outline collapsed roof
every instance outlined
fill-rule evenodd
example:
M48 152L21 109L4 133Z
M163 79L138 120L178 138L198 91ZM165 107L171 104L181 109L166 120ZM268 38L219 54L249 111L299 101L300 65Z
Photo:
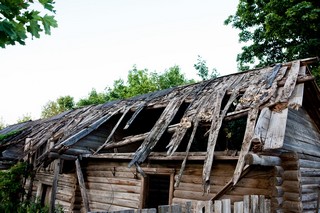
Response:
M213 159L220 130L224 121L246 116L246 124L239 159L243 157L248 151L252 142L256 140L261 142L265 149L270 148L282 148L274 144L265 145L267 140L261 135L257 135L258 119L262 109L270 109L276 113L288 108L298 108L307 102L309 112L316 118L320 118L320 113L318 109L320 105L320 97L318 89L307 65L316 62L317 58L309 58L225 76L189 85L181 86L143 95L128 99L114 101L99 105L94 105L68 111L48 119L37 120L11 126L0 131L0 135L7 134L15 129L16 133L0 142L0 160L10 162L30 155L37 154L35 164L39 166L49 162L53 159L63 155L68 156L94 156L109 152L114 152L113 148L136 144L129 166L135 165L139 170L139 164L143 163L159 143L166 143L161 146L166 147L168 157L176 152L182 141L186 141L185 156L187 157L193 142L199 126L206 126L206 152L203 173L204 184L208 186ZM244 163L239 161L235 173L235 183L243 168ZM169 136L161 140L166 132L170 132ZM304 89L297 85L306 85ZM315 123L320 127L319 119Z

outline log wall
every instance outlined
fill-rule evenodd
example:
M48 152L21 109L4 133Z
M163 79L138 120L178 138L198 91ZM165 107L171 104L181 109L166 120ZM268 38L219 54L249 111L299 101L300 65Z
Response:
M77 180L76 179L75 174L59 174L58 181L56 197L55 205L59 205L63 208L64 212L72 212L74 202L75 194L75 188ZM35 179L34 184L33 190L37 191L40 190L38 196L41 196L41 190L40 188L42 183L48 186L52 187L53 179L53 172L45 171L39 171L36 175Z
M137 209L139 206L140 195L141 185L141 176L136 172L135 168L128 168L128 162L109 162L105 160L91 160L83 170L85 180L86 184L89 202L90 210L93 211L114 211L133 208Z
M314 122L303 108L298 109L300 110L289 110L285 136L285 140L283 148L293 153L286 155L290 156L283 159L284 169L284 185L283 208L289 210L294 206L297 212L305 212L316 211L318 196L318 187L320 183L320 133Z
M135 209L140 208L143 192L143 177L137 172L135 168L128 168L128 162L123 161L115 162L111 162L107 160L100 159L98 160L89 160L83 171L87 189L90 211L114 211L126 209ZM214 161L211 174L210 193L203 193L204 189L202 183L203 161L187 164L182 176L180 184L172 192L172 203L185 205L186 201L190 201L195 205L197 201L204 201L211 200L232 178L236 165L236 161ZM274 184L273 174L273 167L267 167L253 166L253 169L243 178L229 191L222 198L231 199L232 202L243 200L243 195L252 194L266 195L269 198L272 194L272 188ZM147 174L175 174L176 179L180 168L180 161L171 161L163 163L149 163L141 165L142 170Z
M204 201L212 199L216 194L225 187L233 177L234 170L236 166L236 162L231 162L215 161L213 165L210 177L210 194L203 194L202 175L202 165L196 165L192 164L187 166L183 175L179 186L174 190L174 194L173 203L183 204L188 201L192 201L194 206L196 203L196 201ZM265 195L266 197L270 197L272 193L272 189L274 184L273 172L272 167L264 167L254 166L249 173L239 180L239 182L222 196L221 199L230 199L232 203L238 201L242 201L244 195L250 194L254 194Z

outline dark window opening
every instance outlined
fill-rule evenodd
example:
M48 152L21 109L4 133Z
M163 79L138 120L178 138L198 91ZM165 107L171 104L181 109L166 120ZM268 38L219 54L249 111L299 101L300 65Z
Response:
M197 130L192 144L190 150L192 152L205 152L207 149L208 139L209 135L210 125L206 124L202 124L204 125L199 126Z
M165 108L146 108L141 111L133 121L127 130L123 130L124 135L127 136L140 134L145 133L150 131L161 115L164 109ZM129 118L125 120L124 125L130 120L134 112L129 114L131 115L127 117Z
M173 134L171 133L169 133L165 131L158 142L157 143L155 147L153 149L154 152L167 152L167 148L166 147L171 139Z
M216 151L235 150L241 150L241 148L246 128L246 126L247 116L228 121L224 121L221 126L216 146Z
M185 112L189 106L191 104L187 103L182 103L180 107L174 117L170 124L175 124L180 122Z
M62 166L61 173L66 173L64 174L70 173L74 173L76 169L75 166L75 162L72 160L65 160L61 161Z
M241 150L244 135L246 127L247 116L246 116L232 120L227 121L223 121L220 129L215 148L215 151L236 150ZM191 145L190 152L206 152L209 138L210 130L210 123L203 123L198 126L195 136ZM187 145L189 141L192 132L192 128L190 128L185 135L178 148L177 151L180 152L186 151Z
M169 203L170 182L170 175L148 175L145 179L145 184L146 189L145 194L145 203L144 208L156 208L161 205L168 205Z
M243 95L243 93L240 93L236 98L231 104L228 110L227 109L227 113L234 112L240 100ZM222 102L221 109L222 111L227 104L231 96L230 94L226 94L223 99Z
M44 142L39 148L38 150L37 148L36 154L36 158L38 158L42 155L47 151L47 142Z

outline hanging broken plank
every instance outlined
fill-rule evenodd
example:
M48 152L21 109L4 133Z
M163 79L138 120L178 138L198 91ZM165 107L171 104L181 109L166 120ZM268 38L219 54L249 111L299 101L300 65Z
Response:
M185 99L190 93L192 91L190 87L181 91L182 94L178 95L173 95L176 97L173 97L167 106L154 126L150 132L150 133L135 153L133 158L129 164L129 168L130 167L134 164L138 163L139 164L143 162L148 156L161 137L176 114L181 105L184 101Z
M213 161L215 148L222 122L228 111L231 105L236 99L239 94L240 86L242 81L246 80L247 75L242 75L241 77L233 76L233 78L229 78L225 85L221 89L217 91L217 97L213 105L214 107L212 115L212 119L211 126L209 130L209 135L207 149L207 153L203 169L203 183L204 191L208 193L210 192L210 178ZM227 91L229 87L233 87L231 96L229 98L227 103L224 107L220 114L223 97L224 98Z
M118 127L122 121L123 119L130 110L134 105L130 105L132 106L126 107L125 106L121 109L125 109L121 117L118 121L117 123L112 130L106 140L93 154L99 153L98 152L102 149L103 149L106 144L108 144L111 138L114 134Z
M302 105L303 97L304 87L304 83L299 83L301 84L296 85L289 100L288 106L294 109L298 110ZM306 66L301 66L299 72L299 76L303 76L303 78L306 74Z
M284 86L283 89L276 99L275 103L282 102L288 102L289 99L296 85L297 79L300 69L300 61L298 60L293 62L292 61L292 65L290 70L289 70L287 78Z
M180 124L177 128L170 141L166 148L168 148L167 155L172 155L176 150L180 144L187 131L192 125L192 123L195 123L197 119L197 116L199 112L200 108L202 108L205 103L207 103L210 96L210 91L214 91L212 90L217 86L218 82L217 81L208 86L208 87L206 92L203 92L199 94L199 92L194 93L195 96L194 99L185 112L180 122ZM208 85L206 83L202 88L198 89L201 91Z
M250 110L248 116L247 120L246 129L239 157L234 173L232 182L234 186L238 181L240 177L241 176L245 161L245 156L249 151L252 142L252 138L254 134L255 123L258 115L259 110L259 106L257 104L255 107Z

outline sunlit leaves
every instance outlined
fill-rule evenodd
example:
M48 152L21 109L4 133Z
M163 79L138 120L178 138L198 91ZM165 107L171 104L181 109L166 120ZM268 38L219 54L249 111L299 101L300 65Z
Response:
M319 56L320 52L320 6L318 0L301 1L283 0L240 0L237 10L235 15L229 16L224 24L230 24L241 31L239 34L239 40L246 43L241 52L237 58L240 69L244 69L253 64L259 65L263 65L307 57Z
M43 6L43 10L37 11L31 9L32 4L37 4L33 1L15 0L8 1L0 1L0 47L4 48L8 45L13 45L17 43L24 45L25 41L28 36L39 38L42 31L46 34L51 34L51 28L54 28L58 26L56 21L53 15L41 14L47 12L54 13L54 4L53 0L39 0L41 6Z

